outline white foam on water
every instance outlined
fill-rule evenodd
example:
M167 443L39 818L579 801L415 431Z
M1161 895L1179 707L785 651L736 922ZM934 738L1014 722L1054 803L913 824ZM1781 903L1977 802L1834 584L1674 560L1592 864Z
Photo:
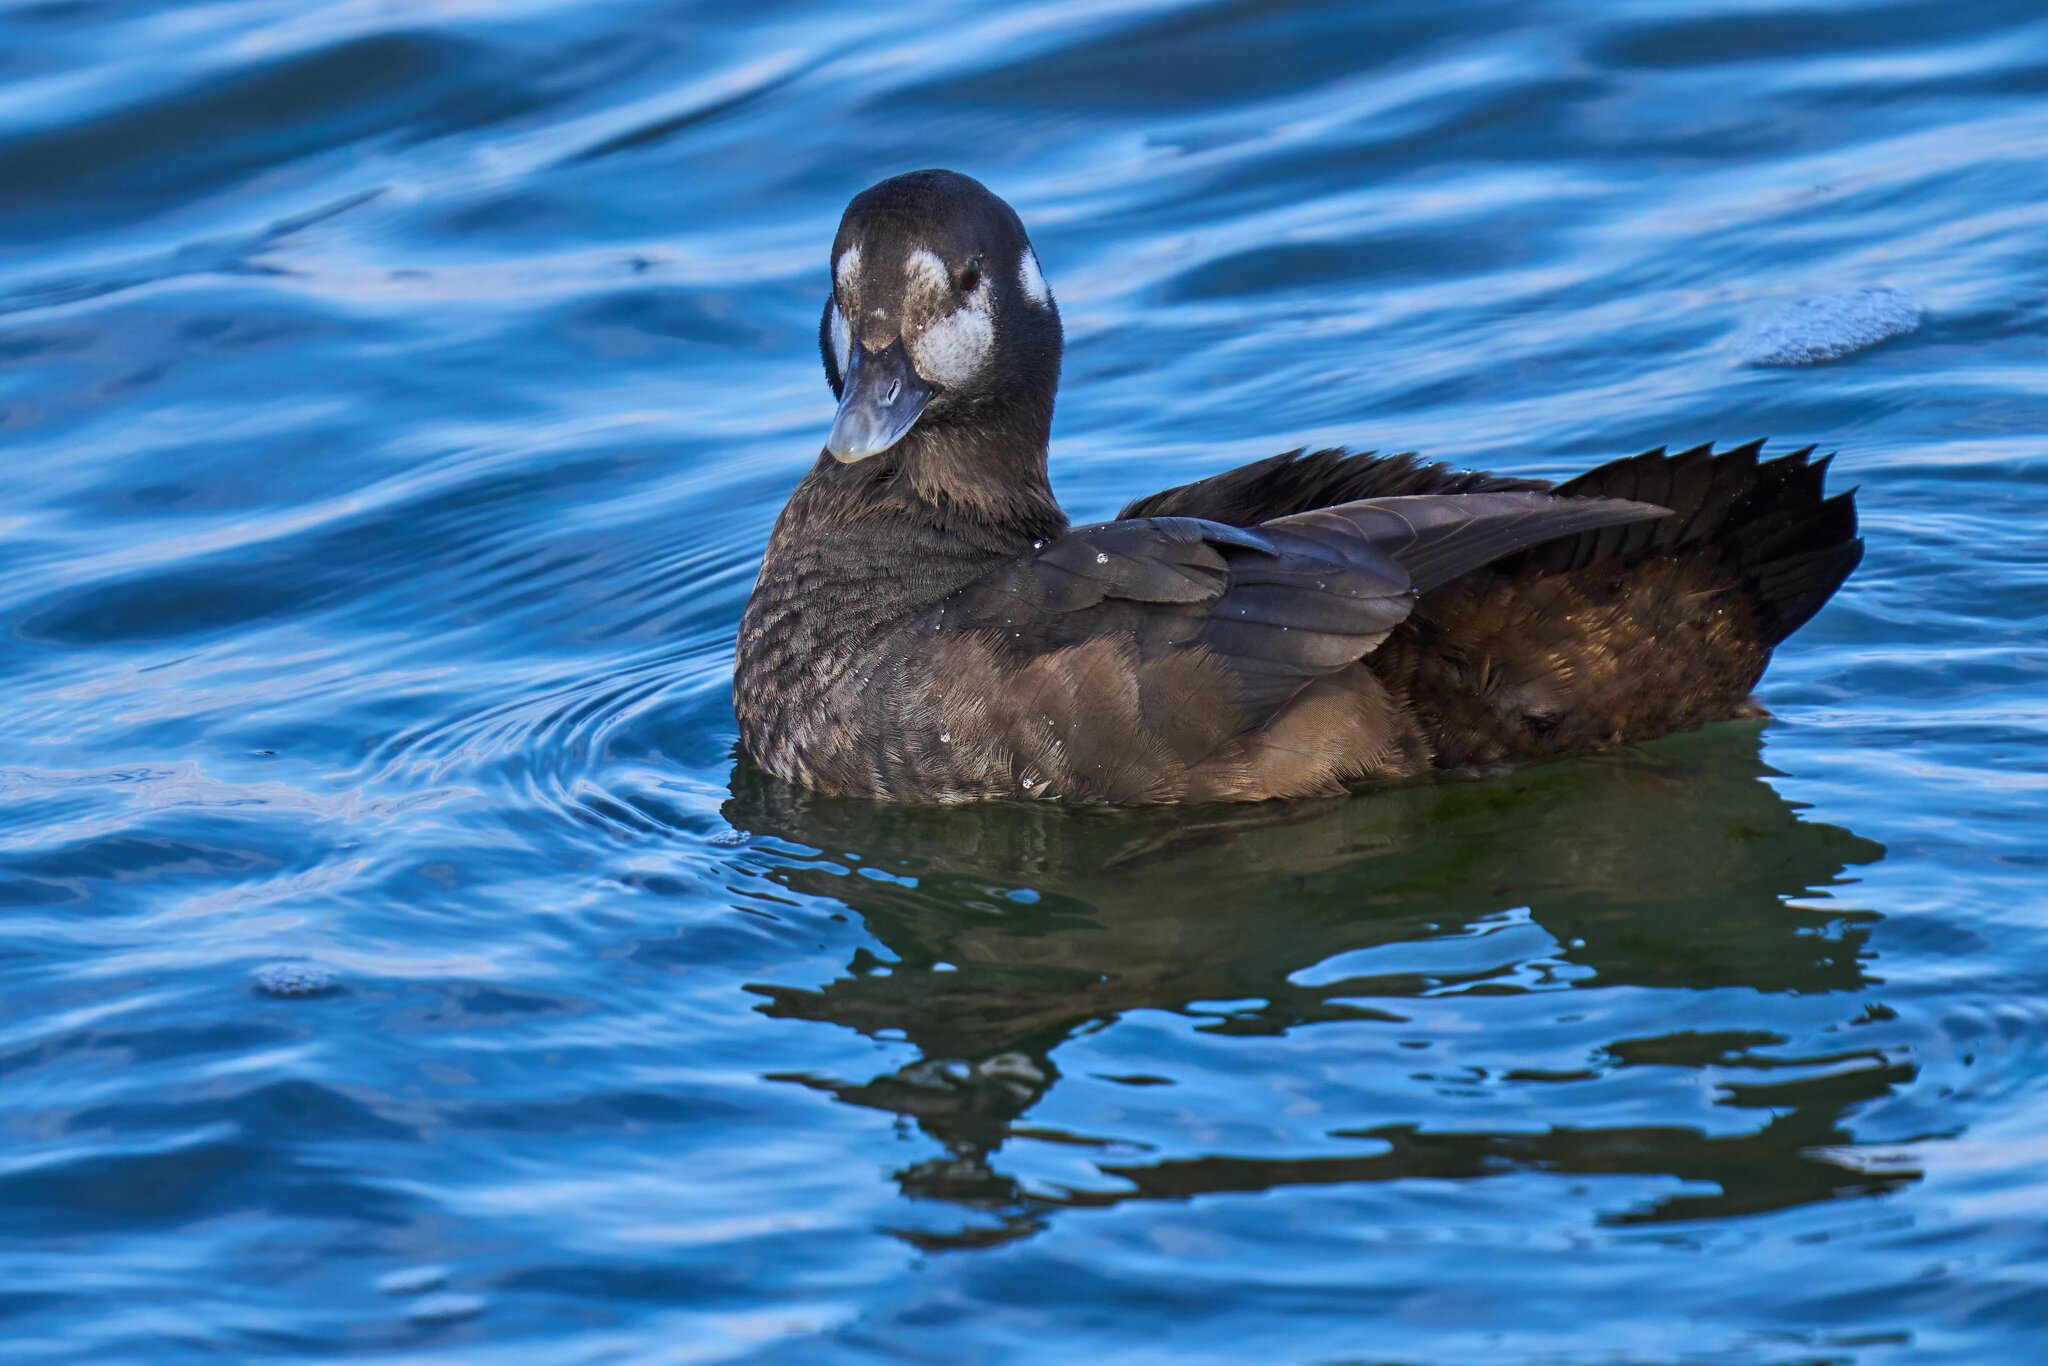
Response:
M255 972L253 979L256 988L269 995L284 997L302 997L323 994L337 986L337 978L331 971L316 964L304 962L281 962L266 965Z
M1923 313L1912 295L1886 286L1808 296L1789 303L1744 335L1738 345L1745 362L1761 366L1811 365L1836 360L1917 330Z

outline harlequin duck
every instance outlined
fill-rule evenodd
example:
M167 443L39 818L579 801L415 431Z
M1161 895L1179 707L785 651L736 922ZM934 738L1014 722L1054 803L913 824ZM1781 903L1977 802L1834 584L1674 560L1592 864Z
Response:
M1134 500L1114 521L1071 528L1048 484L1047 447L1063 343L1057 306L1021 221L1006 202L966 175L931 169L890 178L851 201L832 247L832 286L819 327L825 372L840 403L823 451L781 512L739 630L734 690L743 748L768 773L828 795L913 803L1023 798L1094 804L1238 801L1329 795L1434 769L1538 759L1629 742L1759 711L1749 696L1775 647L1816 612L1861 559L1851 494L1824 495L1826 461L1805 450L1763 460L1759 444L1623 458L1560 484L1455 470L1403 456L1294 451Z

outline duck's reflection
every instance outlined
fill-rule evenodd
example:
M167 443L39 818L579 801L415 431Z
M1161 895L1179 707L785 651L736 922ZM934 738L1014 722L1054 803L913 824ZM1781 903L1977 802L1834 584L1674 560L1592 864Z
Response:
M1470 1177L1510 1170L1678 1176L1687 1192L1615 1218L1683 1220L1777 1208L1882 1188L1917 1175L1845 1157L1848 1112L1910 1080L1912 1065L1873 1051L1769 1085L1726 1089L1720 1102L1770 1116L1743 1134L1716 1137L1691 1127L1561 1128L1535 1133L1446 1132L1401 1125L1348 1131L1376 1141L1363 1156L1282 1160L1225 1158L1098 1165L1125 1185L1112 1193L1025 1194L993 1161L1021 1117L1059 1080L1054 1051L1078 1030L1135 1009L1185 1010L1193 1002L1239 1002L1216 1027L1239 1033L1274 1033L1325 1020L1398 1019L1375 1010L1462 984L1440 971L1347 972L1329 960L1379 946L1421 945L1521 907L1554 945L1525 976L1464 983L1484 992L1560 984L1812 994L1863 991L1870 915L1808 894L1883 856L1881 845L1803 818L1767 784L1757 727L1722 727L1636 750L1470 782L1442 782L1323 804L1129 813L1009 805L938 810L815 800L741 766L726 816L738 828L823 852L776 861L771 875L791 890L844 903L898 959L887 965L864 951L822 991L763 984L766 1011L909 1040L922 1057L894 1073L860 1082L803 1078L848 1102L906 1115L945 1147L945 1155L897 1174L905 1191L994 1215L994 1224L918 1240L964 1246L1027 1233L1058 1207L1318 1183ZM1721 1066L1784 1041L1764 1024L1742 1034L1651 1031L1606 1049L1614 1065ZM1837 1017L1846 1022L1877 1006L1844 997Z

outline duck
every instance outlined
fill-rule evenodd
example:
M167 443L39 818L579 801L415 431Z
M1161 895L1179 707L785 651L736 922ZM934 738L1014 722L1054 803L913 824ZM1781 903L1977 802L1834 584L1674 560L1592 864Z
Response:
M1048 446L1064 341L1058 306L1019 214L975 178L939 168L892 176L852 199L833 239L818 345L837 409L822 449L777 518L735 640L734 708L744 755L767 774L822 797L930 804L1009 800L1108 806L1322 799L1441 771L1480 771L1619 746L1762 712L1752 694L1775 648L1820 610L1862 559L1852 490L1830 495L1812 446L1767 458L1761 442L1630 455L1558 483L1345 449L1294 450L1136 498L1109 522L1071 526L1049 484Z

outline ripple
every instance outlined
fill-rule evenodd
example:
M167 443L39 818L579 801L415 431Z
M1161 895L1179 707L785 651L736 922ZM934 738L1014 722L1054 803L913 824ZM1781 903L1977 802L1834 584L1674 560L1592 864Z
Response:
M416 1323L437 1325L459 1323L476 1317L484 1313L487 1306L486 1300L478 1295L448 1292L425 1295L411 1303L406 1310L406 1317Z
M50 278L20 284L0 292L0 315L51 308L105 297L183 277L199 275L262 275L283 273L283 268L260 261L261 254L285 245L304 232L376 200L384 191L371 188L279 220L250 236L183 244L168 254L118 265L101 264L88 274Z
M376 1283L379 1293L393 1297L411 1297L442 1289L448 1281L449 1273L446 1267L430 1265L402 1268L380 1277Z
M128 105L0 140L0 176L15 188L2 230L13 236L60 220L64 208L85 198L124 214L157 210L285 162L335 149L391 128L416 128L415 136L430 136L504 117L522 104L515 87L493 87L480 69L492 65L487 46L449 35L418 32L374 34L308 51L278 56ZM249 110L262 110L267 118L263 137L247 137Z

